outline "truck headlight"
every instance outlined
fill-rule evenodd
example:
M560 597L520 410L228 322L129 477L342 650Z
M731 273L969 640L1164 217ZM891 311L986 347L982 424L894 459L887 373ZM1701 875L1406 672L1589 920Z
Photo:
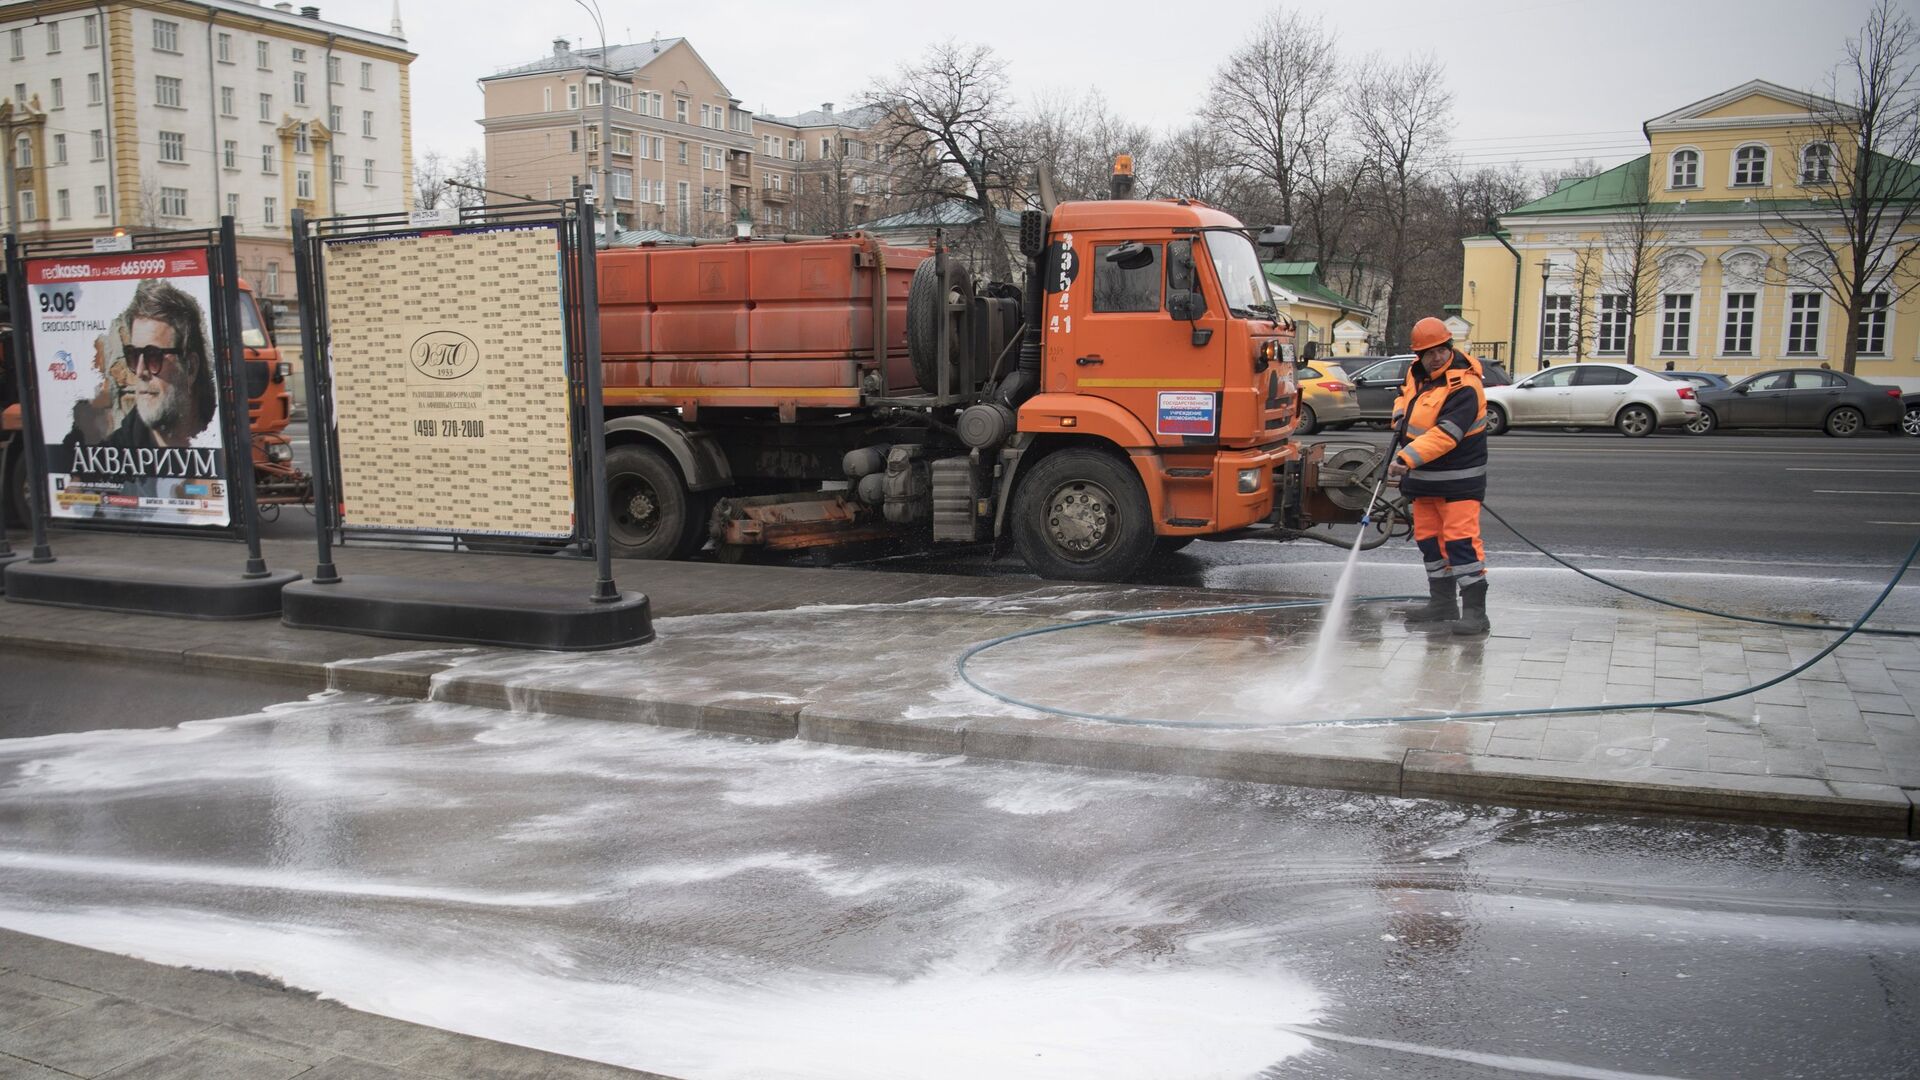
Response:
M1263 469L1254 468L1239 470L1237 475L1239 493L1246 494L1257 492L1260 488Z
M293 456L291 445L283 442L270 442L265 445L266 457L271 462L284 462L291 461Z

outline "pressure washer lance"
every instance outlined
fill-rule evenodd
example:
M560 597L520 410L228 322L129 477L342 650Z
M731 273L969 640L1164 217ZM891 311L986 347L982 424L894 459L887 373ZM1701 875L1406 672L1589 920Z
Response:
M1381 475L1363 512L1359 523L1362 533L1371 523L1372 511L1379 501L1390 471L1393 459L1409 425L1412 401L1402 414L1397 427L1393 429L1387 449L1379 467Z

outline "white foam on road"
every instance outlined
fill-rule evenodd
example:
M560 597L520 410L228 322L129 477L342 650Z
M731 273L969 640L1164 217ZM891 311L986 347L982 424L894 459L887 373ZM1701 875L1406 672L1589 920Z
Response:
M11 929L168 964L261 972L294 987L318 987L347 1006L426 1025L631 1067L711 1080L955 1080L1042 1078L1053 1080L1242 1080L1309 1048L1309 1039L1287 1026L1315 1024L1323 1008L1319 994L1283 971L1087 969L1063 972L1016 964L987 970L944 964L907 979L833 971L785 972L761 983L736 983L685 971L645 987L573 978L553 950L529 948L514 956L456 956L416 952L400 941L373 948L357 935L296 925L233 920L190 910L97 908L67 912L0 907L0 923Z

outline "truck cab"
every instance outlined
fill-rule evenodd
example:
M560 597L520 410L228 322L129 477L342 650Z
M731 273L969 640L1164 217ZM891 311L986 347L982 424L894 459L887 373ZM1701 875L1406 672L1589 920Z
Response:
M1275 511L1275 474L1297 454L1290 440L1298 405L1292 360L1292 327L1277 312L1246 228L1228 214L1186 200L1067 203L1052 212L1042 265L1042 357L1041 390L1019 406L1014 453L1027 499L1016 499L1010 530L1024 557L1045 576L1094 579L1125 575L1158 544L1163 550L1197 537L1238 530L1268 518Z

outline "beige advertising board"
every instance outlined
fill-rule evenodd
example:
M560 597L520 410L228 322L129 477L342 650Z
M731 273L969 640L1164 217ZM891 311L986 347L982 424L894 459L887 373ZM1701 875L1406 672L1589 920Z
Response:
M324 245L326 298L344 523L348 528L469 534L567 537L573 532L573 498L560 237L555 225L537 225L334 241Z

